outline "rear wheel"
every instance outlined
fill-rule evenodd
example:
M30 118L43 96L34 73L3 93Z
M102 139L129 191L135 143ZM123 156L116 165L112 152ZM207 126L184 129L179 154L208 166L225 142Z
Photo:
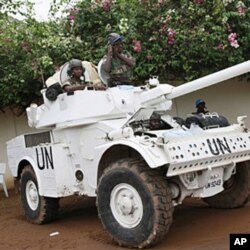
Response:
M97 204L99 215L105 228L111 236L119 245L129 247L135 247L144 248L155 244L166 235L172 222L173 207L172 202L171 193L164 179L157 170L153 170L146 166L145 162L141 162L128 160L123 160L112 164L108 169L106 169L100 180L98 187Z
M57 215L59 207L59 199L55 198L51 198L45 197L39 195L37 180L34 172L31 166L27 165L23 170L21 174L20 183L21 200L27 220L33 223L38 224L42 224L47 223L53 220Z
M230 179L224 183L224 191L214 196L206 198L204 198L204 200L210 207L215 208L235 208L243 206L248 200L248 199L250 195L250 162L248 161L246 162L241 162L236 165L236 174L232 175Z

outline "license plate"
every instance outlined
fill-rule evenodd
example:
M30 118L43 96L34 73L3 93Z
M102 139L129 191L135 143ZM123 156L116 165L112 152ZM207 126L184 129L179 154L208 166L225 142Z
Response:
M217 169L215 169L211 172L210 177L210 178L207 184L203 189L203 191L201 197L207 197L212 196L222 191L223 191L223 169L221 168Z

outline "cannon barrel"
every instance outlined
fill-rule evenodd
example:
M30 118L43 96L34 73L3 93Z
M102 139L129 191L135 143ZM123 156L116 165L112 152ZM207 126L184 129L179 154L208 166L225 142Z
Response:
M165 96L170 100L175 98L195 91L204 88L235 77L246 73L250 71L250 60L247 61L236 65L217 72L189 82L177 87L174 87L171 93L170 93Z

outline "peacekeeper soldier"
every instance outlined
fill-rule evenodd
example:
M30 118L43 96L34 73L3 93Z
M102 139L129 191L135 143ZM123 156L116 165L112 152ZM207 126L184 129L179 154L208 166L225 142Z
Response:
M62 83L62 87L65 92L72 92L78 90L83 90L87 86L84 75L85 69L82 64L82 61L78 59L72 59L69 63L67 74L71 78L66 81Z
M67 74L71 78L62 83L62 87L65 92L72 92L78 90L82 90L86 88L90 89L101 90L105 90L106 88L99 78L94 74L95 70L95 69L94 65L86 61L82 62L81 60L77 59L72 59L69 63ZM92 82L86 82L85 79L84 73L86 69L85 70L84 64L87 68L90 75L90 81Z
M108 37L108 51L106 56L104 56L103 65L103 69L110 75L110 79L108 79L108 85L109 87L113 87L119 85L132 85L131 80L132 73L132 69L135 65L136 63L134 58L127 51L123 50L123 43L124 37L123 37L116 33L111 33Z
M60 76L59 76L61 71L56 72L54 75L46 80L46 84L47 88L45 94L47 98L51 101L55 101L56 100L58 95L64 92L72 92L76 90L82 90L86 88L90 89L101 90L106 90L106 86L103 84L99 78L94 65L91 63L86 61L82 62L81 60L75 59L71 59L73 60L69 61L67 72L69 79L65 80L64 82L60 83ZM90 79L91 82L87 82L86 83L84 74L85 70L86 66L88 71Z
M195 102L196 110L197 108L196 112L191 113L193 114L206 114L210 112L207 110L205 101L202 99L197 99Z

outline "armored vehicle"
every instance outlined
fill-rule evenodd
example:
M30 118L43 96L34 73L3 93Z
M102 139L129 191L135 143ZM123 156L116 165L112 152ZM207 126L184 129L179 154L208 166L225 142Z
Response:
M56 218L60 198L73 195L95 197L99 216L105 229L119 245L134 248L144 248L154 245L166 235L172 223L174 208L187 197L201 198L212 208L235 208L243 206L247 202L250 192L250 133L245 125L243 116L237 118L237 124L220 123L220 117L213 114L204 115L200 119L216 121L203 126L196 122L192 122L186 127L184 119L174 118L168 115L172 103L172 99L245 73L250 71L250 61L248 61L177 87L166 84L157 84L157 78L152 79L153 88L144 87L120 86L109 88L105 91L86 90L59 94L55 101L48 100L43 90L44 103L40 106L33 104L27 109L29 126L36 128L38 132L21 135L7 142L8 163L19 189L23 206L27 220L33 223L40 224L49 222ZM154 121L159 122L156 127Z

